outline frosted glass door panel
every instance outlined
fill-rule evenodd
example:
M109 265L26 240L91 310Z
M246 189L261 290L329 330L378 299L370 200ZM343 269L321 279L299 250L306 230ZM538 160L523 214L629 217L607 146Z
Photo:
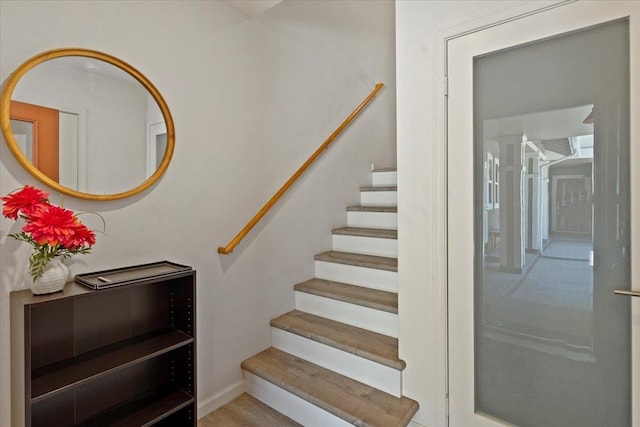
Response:
M614 288L630 289L630 263L629 23L621 20L473 58L474 160L474 295L475 411L517 426L557 426L570 427L631 426L631 353L630 298L613 295Z

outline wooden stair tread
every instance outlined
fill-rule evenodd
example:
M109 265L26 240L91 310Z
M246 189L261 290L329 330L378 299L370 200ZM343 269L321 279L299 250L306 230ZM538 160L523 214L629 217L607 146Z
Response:
M295 310L290 312L271 320L271 326L321 343L384 365L397 370L402 370L406 367L406 363L398 358L398 339L343 323Z
M399 398L386 393L276 349L270 348L242 362L242 368L276 385L350 423L358 426L383 427L406 426L419 408L417 402L405 397Z
M363 206L357 205L359 206L351 206L347 207L347 211L356 212L370 212L393 213L397 213L397 206Z
M394 258L378 256L335 251L328 251L323 253L315 255L314 259L318 261L323 261L343 264L369 268L385 270L397 272L398 259Z
M379 186L365 186L360 188L360 191L368 192L383 191L397 191L397 186L385 185L381 185Z
M326 280L315 278L295 285L294 290L324 297L344 302L392 313L398 313L398 295L395 293Z
M337 235L344 235L366 237L393 239L397 240L397 230L383 229L374 228L352 227L340 227L332 230L332 234Z
M303 426L246 393L243 394L219 408L205 417L198 421L198 427L229 427L233 426L254 427L299 427Z

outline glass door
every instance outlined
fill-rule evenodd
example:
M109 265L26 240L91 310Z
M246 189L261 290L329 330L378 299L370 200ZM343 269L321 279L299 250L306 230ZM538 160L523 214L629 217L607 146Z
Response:
M638 105L638 67L630 55L639 37L631 16L640 12L633 2L570 3L568 4L453 40L449 43L448 186L457 190L448 195L449 342L451 426L499 425L584 427L640 425L637 388L640 353L632 351L640 340L640 298L616 295L613 290L640 289L640 259L631 246L639 247L640 209L631 196L640 189L638 127L629 120Z

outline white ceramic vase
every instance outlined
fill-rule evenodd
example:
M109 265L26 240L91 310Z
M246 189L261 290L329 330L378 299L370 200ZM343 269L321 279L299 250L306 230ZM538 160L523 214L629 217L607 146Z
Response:
M26 280L33 294L46 294L61 291L65 286L69 273L69 269L62 261L62 257L57 257L50 260L41 277L34 281L28 270L26 273Z

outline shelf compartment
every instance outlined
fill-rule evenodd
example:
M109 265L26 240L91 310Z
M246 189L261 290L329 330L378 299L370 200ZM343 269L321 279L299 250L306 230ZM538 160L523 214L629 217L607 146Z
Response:
M31 403L34 404L55 395L101 377L145 361L187 345L194 342L193 337L173 329L143 335L119 342L33 371L32 376L32 388Z
M116 407L94 417L80 424L81 427L104 427L108 426L129 427L143 427L150 426L164 419L194 403L193 397L184 391L177 389L167 389L148 393L131 402Z

